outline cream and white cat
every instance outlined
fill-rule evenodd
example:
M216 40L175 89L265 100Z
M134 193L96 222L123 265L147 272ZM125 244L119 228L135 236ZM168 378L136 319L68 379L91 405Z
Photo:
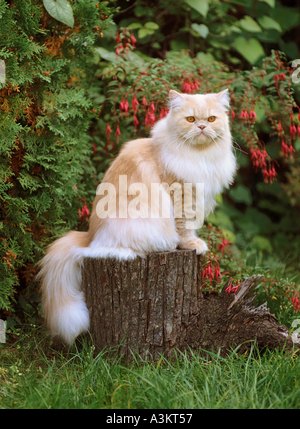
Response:
M61 336L67 343L72 343L77 336L89 328L89 315L81 288L81 267L84 257L113 257L119 259L132 259L138 256L142 257L151 252L163 252L178 248L195 249L198 254L206 253L207 247L205 242L196 236L194 230L187 228L187 217L184 212L181 217L177 216L174 209L176 202L176 192L167 193L158 201L154 202L152 184L181 184L184 190L184 183L191 183L194 198L197 183L204 183L204 207L200 208L206 217L215 207L215 196L232 183L236 168L236 163L233 151L227 111L229 106L228 90L216 94L194 95L180 94L175 91L170 91L170 111L165 118L157 122L152 131L151 138L139 139L126 143L106 173L97 191L87 233L71 231L50 246L40 264L41 268L38 277L42 279L42 305L45 318L52 334ZM168 203L170 208L169 216L162 216L163 205ZM134 205L145 213L138 217L132 208ZM140 190L140 197L138 206L133 200ZM145 196L141 197L141 188L148 190ZM125 183L125 194L121 186L120 177ZM113 187L114 192L108 193L109 186ZM184 195L179 204L184 205Z

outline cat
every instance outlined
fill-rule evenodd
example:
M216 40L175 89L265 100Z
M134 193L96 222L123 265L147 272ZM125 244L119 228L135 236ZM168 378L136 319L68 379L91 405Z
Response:
M201 219L208 215L215 207L215 196L232 183L236 169L236 161L234 156L228 116L229 100L228 90L217 93L189 95L171 90L169 96L169 114L154 125L150 138L137 139L124 144L119 154L109 168L97 190L87 232L71 231L51 244L41 262L38 278L42 280L42 307L46 322L53 336L58 335L67 343L71 344L78 335L89 329L89 315L81 287L81 268L84 257L111 257L120 260L128 260L139 256L144 257L151 252L162 252L180 249L196 249L196 254L204 254L208 249L206 243L195 235L195 231L187 224L195 210L195 203L197 184L204 184L203 204L196 210L201 211ZM178 209L184 207L184 199L188 200L187 196L181 197L186 183L190 183L191 205L181 217L177 215ZM152 185L164 183L166 187L176 185L169 193L162 187L160 200L155 200ZM163 215L163 210L167 207L170 216Z

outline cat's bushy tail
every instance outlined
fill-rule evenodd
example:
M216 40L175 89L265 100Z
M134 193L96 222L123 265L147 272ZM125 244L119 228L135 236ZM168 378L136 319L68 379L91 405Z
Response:
M85 303L84 294L80 289L81 285L81 268L84 256L84 249L89 245L88 232L71 231L50 245L45 256L39 264L41 269L37 277L42 279L42 307L44 316L47 324L53 336L58 335L64 339L67 343L71 344L78 335L89 328L89 313Z

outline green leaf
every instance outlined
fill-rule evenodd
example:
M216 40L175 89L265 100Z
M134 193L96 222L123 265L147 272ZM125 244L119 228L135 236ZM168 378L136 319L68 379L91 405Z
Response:
M260 32L262 31L261 28L253 18L247 15L237 23L239 23L239 24L244 30L252 32Z
M211 53L198 52L196 56L199 60L203 62L203 64L208 64L212 62L212 61L216 61L216 60Z
M185 0L185 4L186 2L187 4L198 12L205 17L207 16L207 14L209 7L209 0Z
M255 64L259 58L265 55L264 50L261 44L257 39L253 38L248 39L248 40L241 36L238 36L234 41L234 45L236 50L251 64Z
M43 0L44 7L45 7L47 11L52 17L61 22L69 26L69 27L73 27L74 23L74 20L72 8L68 0Z
M141 39L153 34L153 30L148 29L144 28L140 28L138 31L138 38Z
M128 28L134 29L138 29L142 27L142 24L137 22L135 22L130 24L129 23Z
M259 1L267 3L270 7L274 8L275 6L275 0L259 0Z
M159 29L159 25L154 22L149 22L145 23L144 27L151 30L157 30Z
M236 187L231 189L229 193L232 199L237 202L241 202L246 204L249 205L252 203L252 197L249 188L241 184L240 184Z
M263 17L258 18L259 24L265 29L274 29L278 31L278 32L282 32L282 29L279 23L273 19L268 16L264 15Z
M191 26L192 29L201 36L201 37L206 38L209 32L209 30L207 26L203 24L201 24L193 23Z
M95 51L99 53L101 57L102 58L110 62L115 62L116 60L116 54L107 50L104 48L100 47L96 47L95 50Z

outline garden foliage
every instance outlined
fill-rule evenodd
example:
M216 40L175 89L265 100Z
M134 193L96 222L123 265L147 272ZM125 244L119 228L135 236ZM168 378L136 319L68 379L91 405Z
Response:
M0 251L0 309L10 308L13 291L17 289L19 293L32 284L36 271L35 263L41 258L46 244L78 223L78 210L84 203L84 197L88 181L81 180L85 170L89 172L88 177L92 177L90 155L92 144L88 134L88 129L96 111L91 100L86 95L92 71L89 65L90 49L107 28L111 11L105 4L91 0L78 0L71 2L75 21L72 28L51 17L41 1L36 0L7 2L0 0L0 57L6 63L6 83L0 84L0 170L1 228ZM27 296L36 289L26 291ZM32 297L30 302L34 303L36 298ZM25 305L24 296L21 304Z

